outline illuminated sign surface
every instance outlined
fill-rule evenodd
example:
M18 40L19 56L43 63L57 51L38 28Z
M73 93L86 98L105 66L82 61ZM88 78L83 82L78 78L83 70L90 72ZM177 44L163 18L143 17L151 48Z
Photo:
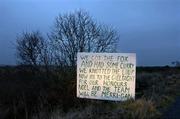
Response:
M135 93L136 63L136 54L132 53L78 53L77 56L77 97L82 98L98 99L105 100L123 101L131 98L135 98Z

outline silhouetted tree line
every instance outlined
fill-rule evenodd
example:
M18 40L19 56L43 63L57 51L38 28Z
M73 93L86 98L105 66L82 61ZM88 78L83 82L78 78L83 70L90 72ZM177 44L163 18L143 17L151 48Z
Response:
M85 11L78 11L66 14L60 14L56 17L55 22L53 28L48 36L48 39L46 39L42 36L40 32L23 33L22 35L17 38L17 52L18 64L23 65L30 66L34 72L40 68L38 67L43 66L48 74L51 66L59 67L61 68L65 67L69 67L74 68L76 65L76 58L77 52L115 52L116 48L117 40L118 42L119 37L116 31L111 27L99 23L92 19L92 17Z

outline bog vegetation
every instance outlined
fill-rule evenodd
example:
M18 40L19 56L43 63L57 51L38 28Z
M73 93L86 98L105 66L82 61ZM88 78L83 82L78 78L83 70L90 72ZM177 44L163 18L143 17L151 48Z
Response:
M168 105L173 102L175 96L178 95L180 83L180 69L173 67L156 67L152 68L144 67L138 67L137 70L136 93L136 100L130 100L123 102L117 102L97 100L84 99L76 98L76 80L72 74L71 69L64 69L55 71L50 73L48 78L46 75L46 71L44 70L39 71L34 74L29 67L21 66L12 67L8 66L0 67L0 118L3 119L58 119L65 118L69 119L74 118L78 118L82 119L87 118L103 118L101 119L108 118L118 119L120 118L125 119L129 118L148 119L160 118Z
M46 39L42 36L40 32L23 33L22 35L17 37L17 56L18 66L4 66L0 67L0 119L59 119L63 118L68 119L76 118L75 119L93 118L102 119L106 118L121 119L135 118L140 119L149 119L160 118L165 109L173 100L178 93L180 82L180 69L177 67L137 67L136 88L136 100L129 100L124 102L100 101L98 100L82 99L76 97L76 58L77 52L115 52L119 36L114 28L96 22L87 12L81 10L75 12L57 16L52 31L48 34L48 38Z

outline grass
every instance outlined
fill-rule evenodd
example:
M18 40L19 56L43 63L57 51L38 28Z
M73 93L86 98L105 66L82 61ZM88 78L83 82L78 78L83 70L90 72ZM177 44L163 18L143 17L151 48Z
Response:
M75 72L71 70L67 72L68 71L63 71L55 70L50 73L48 79L47 76L44 72L38 72L35 76L27 69L23 70L18 67L0 67L0 119L59 119L63 118L68 119L77 118L75 119L94 118L103 119L107 118L120 119L118 118L125 119L129 118L136 119L155 119L161 118L165 109L172 103L177 95L180 95L180 71L178 68L164 67L159 67L151 68L145 67L137 68L136 89L136 100L130 100L122 102L106 101L83 99L76 98L76 85Z

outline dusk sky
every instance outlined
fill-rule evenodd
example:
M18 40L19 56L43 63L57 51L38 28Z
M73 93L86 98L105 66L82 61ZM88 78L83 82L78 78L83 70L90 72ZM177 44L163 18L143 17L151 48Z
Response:
M50 32L54 22L56 16L60 13L65 13L72 12L76 10L83 9L87 11L96 21L109 25L114 26L120 35L120 39L118 45L118 52L131 53L137 53L137 64L140 66L170 65L172 61L180 60L180 0L0 0L0 64L9 65L16 64L15 45L16 37L24 31L29 32L39 30L46 38L46 34Z

